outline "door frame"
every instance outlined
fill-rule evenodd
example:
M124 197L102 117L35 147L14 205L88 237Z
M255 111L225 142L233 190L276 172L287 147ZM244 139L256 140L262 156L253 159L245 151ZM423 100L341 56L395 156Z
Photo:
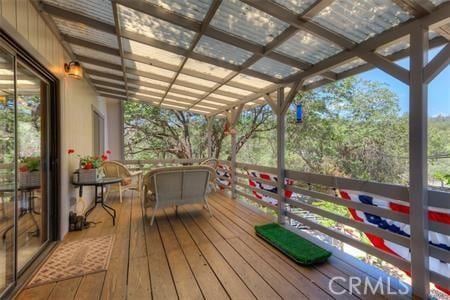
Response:
M0 298L6 297L10 297L26 282L28 278L53 247L59 238L59 227L60 223L59 216L59 187L61 170L60 169L60 120L59 91L60 80L55 76L32 56L2 29L0 29L0 45L15 57L14 62L15 75L14 85L16 85L16 74L18 62L29 68L47 81L49 85L47 103L48 107L46 117L48 126L47 141L48 162L47 197L47 218L48 238L39 251L23 267L21 271L17 270L17 195L15 195L14 228L14 259L13 282L0 293ZM17 154L17 148L15 144L15 157ZM17 99L16 88L14 98ZM16 183L17 181L17 170L16 172ZM17 117L14 121L17 122ZM16 157L15 168L17 159Z

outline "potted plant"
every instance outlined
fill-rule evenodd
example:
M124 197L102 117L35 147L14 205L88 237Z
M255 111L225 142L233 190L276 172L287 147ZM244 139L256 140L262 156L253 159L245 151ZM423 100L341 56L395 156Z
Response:
M79 183L95 182L102 178L102 168L103 162L108 159L108 154L110 154L110 150L107 150L106 153L100 156L91 156L93 155L82 156L78 155L79 159L78 180ZM68 153L69 155L75 153L75 150L69 148Z
M19 170L19 186L23 187L26 186L40 186L40 157L25 157L20 159Z

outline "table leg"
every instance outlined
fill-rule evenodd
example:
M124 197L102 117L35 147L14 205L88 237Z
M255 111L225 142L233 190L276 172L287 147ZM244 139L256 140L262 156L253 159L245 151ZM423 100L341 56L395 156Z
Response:
M91 208L87 210L85 214L85 218L87 219L88 215L94 210L97 205L98 201L97 203L97 186L95 186L95 195L94 204ZM82 195L82 186L80 186L80 195Z
M104 190L102 185L101 188L101 204L104 210L112 217L113 221L113 226L115 226L116 210L111 207L105 204L104 201ZM111 213L108 209L112 210L113 213Z

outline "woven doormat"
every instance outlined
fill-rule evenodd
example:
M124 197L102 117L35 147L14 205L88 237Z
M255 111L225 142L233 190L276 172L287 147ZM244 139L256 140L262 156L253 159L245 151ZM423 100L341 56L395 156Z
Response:
M35 275L28 285L30 287L46 284L89 274L107 270L110 259L114 238L111 234L102 237L77 240L61 243Z

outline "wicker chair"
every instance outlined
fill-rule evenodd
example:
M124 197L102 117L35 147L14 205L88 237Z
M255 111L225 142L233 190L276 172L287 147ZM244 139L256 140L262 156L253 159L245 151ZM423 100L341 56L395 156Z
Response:
M129 190L133 190L137 191L139 199L141 196L141 183L142 171L135 172L131 172L126 166L118 162L114 161L105 161L103 167L104 173L106 177L121 177L122 181L115 185L110 185L107 190L106 199L110 192L115 189L118 190L121 204L123 200L123 193Z
M155 169L146 174L143 180L144 202L145 211L150 207L154 208L150 224L152 225L154 221L157 209L173 206L177 209L179 205L198 203L204 203L205 208L207 208L211 216L212 214L206 196L210 179L214 174L214 169L208 166L185 166L181 167L170 167Z

